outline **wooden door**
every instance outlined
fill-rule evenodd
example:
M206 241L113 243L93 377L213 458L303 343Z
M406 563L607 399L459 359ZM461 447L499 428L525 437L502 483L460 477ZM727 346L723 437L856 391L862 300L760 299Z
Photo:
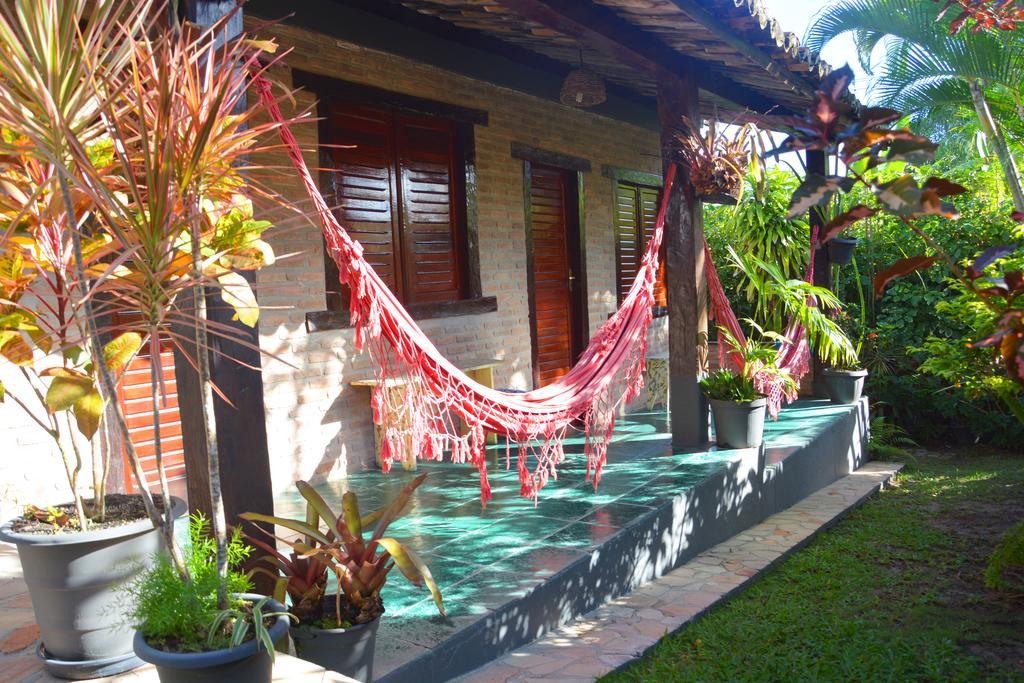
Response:
M536 386L547 385L564 376L571 368L586 341L586 329L582 302L583 286L576 178L575 172L527 163L528 180L530 321L533 346L534 381Z
M152 393L150 380L151 356L148 346L130 364L119 389L119 399L127 421L132 441L135 446L151 489L156 489L158 482L156 458L154 419L152 409ZM169 481L185 480L185 466L181 419L178 404L173 351L168 343L160 354L161 369L166 391L166 401L162 401L159 406L162 455L164 466ZM125 477L127 490L133 492L138 490L131 467L125 455Z

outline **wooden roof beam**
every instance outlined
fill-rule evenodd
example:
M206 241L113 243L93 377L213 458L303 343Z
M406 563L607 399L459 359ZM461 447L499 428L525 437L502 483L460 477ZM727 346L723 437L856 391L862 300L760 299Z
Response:
M769 74L805 96L813 97L816 88L811 82L795 74L788 73L765 52L749 41L738 35L736 31L717 18L695 0L669 0L677 7L694 20L702 25L719 40L767 70Z
M657 79L678 78L684 73L693 77L700 88L748 109L763 113L781 104L727 79L710 77L713 65L705 61L682 55L659 41L658 37L623 20L613 11L602 6L590 5L574 0L495 0L499 4L514 11L524 18L573 38L583 45L613 57L621 63Z

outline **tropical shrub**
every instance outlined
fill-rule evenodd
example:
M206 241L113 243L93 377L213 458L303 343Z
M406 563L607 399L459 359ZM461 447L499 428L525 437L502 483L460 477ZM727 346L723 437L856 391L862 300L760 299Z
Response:
M774 167L760 175L748 174L746 191L729 217L728 231L732 237L732 246L740 253L774 265L786 279L804 279L810 252L808 247L809 225L805 217L787 218L789 199L799 183L793 174ZM784 324L782 314L774 297L758 289L749 277L742 277L740 288L747 301L753 305L753 318L769 329L781 329Z

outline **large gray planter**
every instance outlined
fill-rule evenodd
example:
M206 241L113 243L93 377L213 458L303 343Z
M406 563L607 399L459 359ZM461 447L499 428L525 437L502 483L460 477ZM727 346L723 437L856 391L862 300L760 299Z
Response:
M825 369L822 374L832 402L838 404L856 404L862 396L866 378L868 374L867 370L841 370Z
M141 660L155 665L161 683L271 683L273 662L270 654L254 637L238 647L199 653L175 653L153 648L147 644L141 632L136 631L134 638L135 652ZM289 617L279 615L269 630L272 640L276 643L286 636L289 625ZM285 612L285 607L276 601L268 600L266 607L268 612ZM257 594L241 594L241 598L255 602L265 597Z
M371 622L349 628L329 629L320 629L307 626L291 627L291 633L297 655L301 658L327 669L366 683L373 681L373 668L376 636L380 622L380 617Z
M733 401L709 399L715 428L716 441L718 445L739 448L759 447L763 441L763 432L767 403L767 399L761 398L751 402L738 403Z
M39 534L16 533L11 530L12 520L0 527L0 539L17 545L24 578L29 591L42 643L39 654L48 672L60 678L85 679L106 676L136 668L142 664L132 650L133 631L129 625L125 594L118 589L152 564L154 556L162 549L161 539L148 518L122 526L81 533ZM187 508L182 500L173 498L173 509L176 517L183 515Z

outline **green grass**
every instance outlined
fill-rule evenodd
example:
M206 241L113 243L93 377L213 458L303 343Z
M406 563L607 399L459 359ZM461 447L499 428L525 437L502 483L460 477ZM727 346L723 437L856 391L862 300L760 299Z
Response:
M992 454L972 457L927 455L910 461L891 489L886 490L756 582L744 593L658 644L649 654L627 669L602 679L610 682L639 681L1024 681L1024 606L1019 585L1015 596L987 591L982 577L985 561L1002 532L1024 517L1024 458Z

